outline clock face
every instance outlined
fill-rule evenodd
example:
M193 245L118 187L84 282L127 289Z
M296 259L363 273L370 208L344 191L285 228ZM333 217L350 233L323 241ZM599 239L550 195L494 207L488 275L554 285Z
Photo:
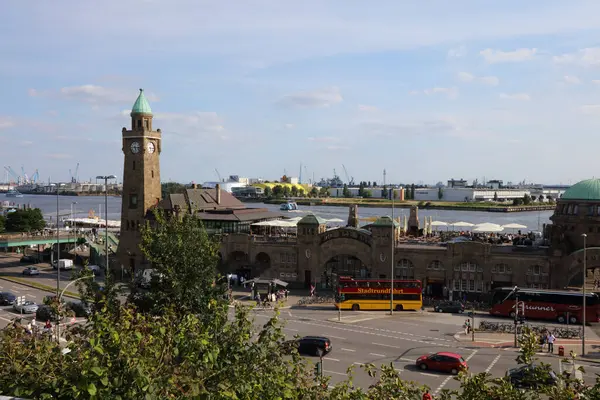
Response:
M130 148L132 153L135 154L139 153L141 147L139 142L135 141L131 143Z
M155 146L153 142L149 142L147 145L147 149L148 153L153 154L155 150Z

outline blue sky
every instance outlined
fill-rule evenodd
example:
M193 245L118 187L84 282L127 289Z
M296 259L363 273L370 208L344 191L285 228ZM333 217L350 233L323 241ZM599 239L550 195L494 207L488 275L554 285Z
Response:
M161 166L163 180L203 182L216 179L215 167L224 176L231 174L275 180L285 172L297 177L300 163L305 164L304 174L318 178L332 175L334 169L343 177L342 163L356 180L381 180L384 167L389 181L434 183L455 177L566 184L597 175L600 130L600 1L501 1L427 1L288 1L108 0L101 2L61 1L30 4L14 1L3 4L0 27L0 164L31 173L38 168L42 179L69 180L69 170L80 164L80 179L111 173L122 175L121 128L129 125L128 112L141 86L145 89L164 139Z

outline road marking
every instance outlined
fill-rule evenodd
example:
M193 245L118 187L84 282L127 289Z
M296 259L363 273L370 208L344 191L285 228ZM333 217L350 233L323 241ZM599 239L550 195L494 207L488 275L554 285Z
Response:
M352 349L342 348L339 350L351 352L355 352L357 350Z
M427 373L422 372L419 374L427 376L432 377L440 378L440 375L438 375Z
M327 358L322 358L325 360L339 362L341 361L338 359L326 357Z
M386 357L386 355L384 355L376 353L368 353L371 355L378 357Z
M327 335L327 337L328 337L341 340L346 340L346 338L342 337L335 336L331 335Z
M353 362L354 365L358 365L361 366L365 364L363 363L357 362Z
M498 361L500 359L501 355L498 355L492 362L485 371L487 374L491 370Z
M453 375L450 375L440 384L436 390L435 389L434 395L437 395L449 381L449 380L453 378ZM466 359L467 363L478 351L478 350L474 350Z
M288 328L282 328L285 330L296 332L300 331L298 329Z
M287 312L290 317L293 317L290 311Z
M340 375L344 376L348 376L347 375L346 373L341 373L333 371L325 370L323 370L324 373Z

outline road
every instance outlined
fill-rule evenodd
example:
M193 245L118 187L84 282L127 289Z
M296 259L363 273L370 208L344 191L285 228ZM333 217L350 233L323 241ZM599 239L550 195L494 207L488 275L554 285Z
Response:
M358 386L367 387L376 381L361 370L360 366L371 362L377 366L392 364L399 373L402 379L428 385L434 393L438 393L443 389L456 389L460 385L451 375L430 371L416 370L415 361L421 355L444 351L457 352L467 360L471 373L488 372L497 377L503 376L508 369L516 366L517 350L510 348L472 347L468 343L458 342L453 336L460 331L465 320L464 316L423 312L415 313L397 313L392 317L383 312L345 312L341 323L337 321L337 312L333 310L312 310L288 309L282 311L281 317L285 322L285 330L286 336L322 335L331 338L333 350L323 360L324 374L331 377L332 384L346 379L346 372L349 367L355 367L354 378ZM584 380L592 385L595 381L595 373L600 373L600 364L576 362L586 369ZM556 373L573 368L561 362L557 356L540 356L540 361L551 364ZM273 315L271 310L258 310L254 312L257 324L263 323ZM312 362L317 362L318 358L306 357Z

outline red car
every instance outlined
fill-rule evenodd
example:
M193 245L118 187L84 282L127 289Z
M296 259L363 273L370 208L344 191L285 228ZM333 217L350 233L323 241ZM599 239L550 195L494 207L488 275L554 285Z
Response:
M468 366L465 360L459 354L448 352L440 352L433 354L419 357L416 362L416 366L422 370L432 370L444 372L448 372L455 375L464 370L468 370Z

